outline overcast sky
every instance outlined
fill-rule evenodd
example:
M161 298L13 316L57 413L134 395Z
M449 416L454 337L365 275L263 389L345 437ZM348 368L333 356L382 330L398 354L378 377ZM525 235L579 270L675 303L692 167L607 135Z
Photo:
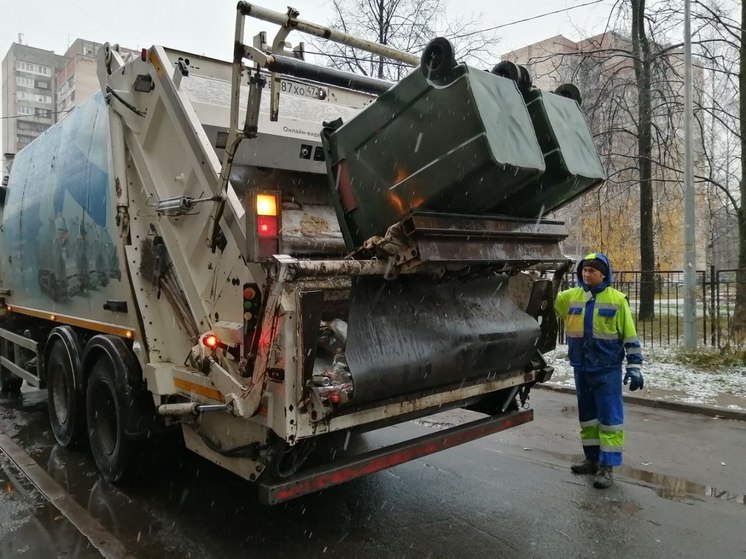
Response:
M237 0L126 0L122 2L105 2L101 0L0 0L0 57L4 57L13 42L18 42L20 32L23 43L62 54L74 39L83 38L102 43L106 41L134 49L159 44L221 59L231 59ZM614 0L601 0L598 4L573 9L563 13L505 27L497 31L501 37L497 52L503 53L557 34L563 34L572 39L602 31ZM478 28L487 28L586 3L592 0L443 0L451 14L480 16L482 23ZM300 18L324 25L330 24L329 0L259 0L257 5L283 12L289 4L300 11ZM272 36L277 26L248 19L245 43L258 31L267 30ZM291 33L288 39L293 45L305 39L300 33Z

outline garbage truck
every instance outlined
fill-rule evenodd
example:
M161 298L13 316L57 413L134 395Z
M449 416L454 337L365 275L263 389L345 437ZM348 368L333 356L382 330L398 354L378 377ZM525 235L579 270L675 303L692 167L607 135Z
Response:
M603 170L579 105L581 98L570 85L549 93L533 86L525 68L504 62L487 71L457 61L450 41L434 38L418 57L302 20L292 7L284 14L239 1L233 61L221 61L156 45L135 54L106 43L97 55L101 90L16 155L3 201L0 240L0 367L3 393L18 393L22 383L47 391L50 424L58 445L69 448L89 447L101 476L114 484L131 478L148 443L177 431L188 449L257 485L262 503L278 503L531 421L529 390L553 374L542 355L554 347L557 327L551 303L567 259L560 250L565 226L543 216L603 181ZM286 39L291 30L350 45L413 67L397 84L306 62L302 42L293 49ZM473 421L358 454L339 456L321 450L327 443L458 407L480 412ZM244 18L253 17L281 26L271 45L263 32L244 45Z

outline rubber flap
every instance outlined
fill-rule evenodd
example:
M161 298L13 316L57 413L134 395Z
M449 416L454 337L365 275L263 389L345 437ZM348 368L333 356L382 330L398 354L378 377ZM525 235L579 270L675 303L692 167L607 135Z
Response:
M444 281L429 277L402 276L394 283L378 277L357 277L352 287L346 356L353 379L354 388L353 403L357 404L481 378L486 379L528 367L539 335L539 326L536 320L519 309L508 295L507 278L496 277L465 282L455 279Z

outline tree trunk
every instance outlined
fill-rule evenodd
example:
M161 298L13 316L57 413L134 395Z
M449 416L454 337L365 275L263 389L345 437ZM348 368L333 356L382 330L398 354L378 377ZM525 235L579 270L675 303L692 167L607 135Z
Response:
M735 344L741 344L746 342L746 210L746 167L743 163L746 159L746 99L744 95L746 88L746 48L746 30L742 25L741 33L740 67L739 72L739 110L740 120L741 154L740 203L737 213L739 246L736 297L731 334ZM746 3L742 3L742 23L746 14Z
M638 320L650 320L654 319L655 273L655 258L653 216L653 197L651 155L651 76L650 48L645 29L645 0L632 0L632 36L635 74L637 81L638 111L638 127L637 134L640 195L639 203L641 284Z

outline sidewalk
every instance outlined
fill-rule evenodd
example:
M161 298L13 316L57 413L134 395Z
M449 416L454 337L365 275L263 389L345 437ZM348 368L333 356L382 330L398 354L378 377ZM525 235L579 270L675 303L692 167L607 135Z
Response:
M632 404L730 419L746 420L746 363L739 365L717 369L706 369L681 363L676 347L643 348L643 359L642 372L645 378L645 389L632 392L625 386L623 392L625 401ZM563 344L544 355L548 365L554 368L554 373L548 383L539 386L560 392L575 393L575 379L567 357L567 346Z
M667 351L660 351L661 356L653 352L650 359L646 359L642 369L645 380L645 389L632 393L624 386L624 398L627 403L651 407L699 414L708 416L746 421L746 365L729 370L711 371L700 370L665 361ZM547 363L556 370L547 383L535 385L538 387L566 393L575 393L574 376L567 360L566 346L559 346L556 350L545 355Z
M738 400L741 404L730 404L737 407L723 407L687 402L680 399L680 395L667 391L652 389L646 389L641 393L631 393L625 386L624 391L624 398L625 404L631 404L675 411L698 414L716 418L746 421L746 398L729 395L722 395L729 400ZM536 387L563 393L575 394L574 382L570 387L562 381L556 382L554 377L546 383L534 385Z

